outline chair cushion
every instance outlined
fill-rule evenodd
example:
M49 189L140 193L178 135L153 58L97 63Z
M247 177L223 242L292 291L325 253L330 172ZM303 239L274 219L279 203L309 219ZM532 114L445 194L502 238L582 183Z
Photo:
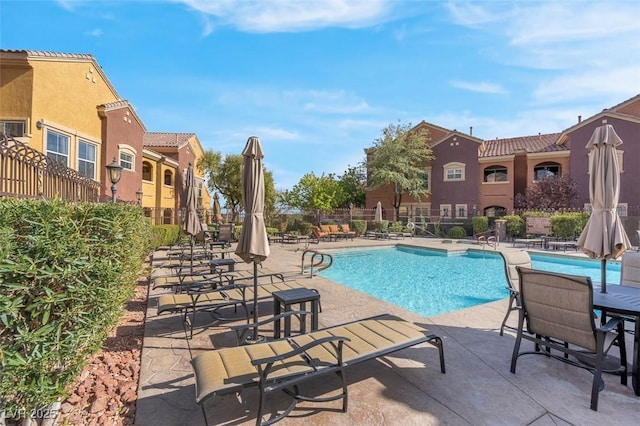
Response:
M329 232L334 233L338 233L340 232L339 227L337 224L331 224L333 225L328 225L329 227Z

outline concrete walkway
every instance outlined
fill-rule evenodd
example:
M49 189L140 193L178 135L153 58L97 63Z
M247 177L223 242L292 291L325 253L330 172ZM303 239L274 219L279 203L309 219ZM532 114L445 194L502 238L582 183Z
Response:
M356 365L346 371L349 388L349 404L347 413L341 413L339 401L321 404L302 403L280 424L287 425L618 425L638 424L640 420L640 398L635 396L631 388L620 385L618 377L605 375L606 387L601 393L598 413L589 409L590 392L592 375L588 372L541 356L528 356L520 358L516 375L509 372L514 339L512 330L499 337L499 327L507 307L507 299L434 317L425 318L320 277L311 278L299 274L303 245L273 244L271 256L263 263L266 268L285 272L288 278L303 280L321 293L320 328L383 313L391 313L413 322L427 326L444 340L447 374L440 374L437 350L428 343L401 351L390 356ZM149 297L135 425L144 426L205 425L202 411L194 400L195 392L193 376L189 361L191 357L210 349L235 345L235 334L222 326L198 330L192 340L186 341L179 316L171 314L156 315L157 297L165 291L151 291ZM257 391L252 389L238 395L211 398L204 404L209 424L251 425L256 423ZM310 247L316 249L404 244L449 249L479 248L465 244L445 244L441 240L422 238L386 241L357 238L353 241L325 242ZM303 384L305 392L319 395L336 393L338 381L330 377ZM163 253L156 252L153 275L167 273L161 266ZM273 314L271 301L259 304L260 315L266 317ZM269 407L280 409L284 401L275 399ZM503 244L500 250L513 250L512 244ZM518 318L512 314L509 322L514 326ZM629 357L633 346L628 339ZM415 297L430 297L428 293Z

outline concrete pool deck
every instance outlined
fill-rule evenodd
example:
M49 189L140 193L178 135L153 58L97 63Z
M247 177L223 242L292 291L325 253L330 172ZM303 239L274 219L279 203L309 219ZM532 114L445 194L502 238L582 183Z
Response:
M509 372L515 332L506 329L504 337L499 335L499 327L507 308L507 299L437 316L426 318L318 276L299 275L304 245L272 244L272 253L263 266L272 270L285 272L288 279L302 280L320 292L322 307L318 322L321 328L383 313L391 313L413 322L424 325L443 338L447 372L440 374L437 349L427 343L400 351L392 355L350 367L346 372L349 389L349 405L346 413L340 412L340 401L318 404L300 403L290 416L277 424L288 425L537 425L616 425L637 424L640 420L640 397L635 396L631 386L622 386L617 376L605 375L606 388L600 393L598 413L589 409L591 373L538 355L520 358L516 375ZM205 425L202 411L195 401L194 380L189 360L198 353L215 348L235 345L235 336L225 325L198 330L190 342L185 339L179 314L156 315L157 297L168 290L150 290L145 332L135 424L139 426L164 425ZM205 404L209 424L244 425L256 424L257 389L243 391L242 398L232 395L210 398ZM402 244L450 250L480 247L469 244L446 244L441 240L415 237L397 241L359 239L310 245L313 250ZM301 385L307 393L318 395L333 394L338 388L337 380L330 376ZM273 314L272 302L259 303L259 313L265 318ZM158 266L162 260L156 260L153 274L168 273ZM500 243L498 250L513 250L512 243ZM508 323L515 326L518 315L512 315ZM278 409L283 401L276 399L271 406ZM628 336L629 357L634 346ZM573 256L584 256L577 252L566 252ZM162 258L163 253L158 252L156 258Z

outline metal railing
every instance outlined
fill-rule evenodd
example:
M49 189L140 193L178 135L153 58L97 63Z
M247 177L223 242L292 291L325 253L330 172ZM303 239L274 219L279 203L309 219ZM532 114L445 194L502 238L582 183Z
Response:
M316 268L316 273L325 269L329 268L333 262L333 258L330 254L321 252L317 250L313 249L307 249L302 253L301 268L301 273L305 274L303 273L308 269L310 273L310 278L313 278L314 274L314 268ZM305 258L309 258L309 264L305 266Z
M13 138L0 133L0 197L18 197L33 198L37 197L52 198L56 197L67 200L78 201L99 201L100 185L97 181L84 177L77 172L50 158L40 152Z

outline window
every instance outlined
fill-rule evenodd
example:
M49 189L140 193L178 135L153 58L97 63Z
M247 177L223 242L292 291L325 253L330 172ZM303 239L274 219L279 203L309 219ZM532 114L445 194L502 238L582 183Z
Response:
M123 168L124 169L129 170L133 170L134 158L133 154L130 153L125 151L120 151L120 164Z
M173 184L173 174L171 170L165 170L164 175L164 185L172 186Z
M47 132L47 157L51 158L56 161L57 161L66 166L68 166L69 149L69 137L59 133L49 130Z
M467 205L465 204L456 204L456 218L466 218L467 216Z
M443 166L444 170L444 181L461 181L465 180L465 165L462 163L448 163Z
M25 135L25 121L21 120L0 120L0 133L3 133L8 136L15 137L21 137Z
M148 181L153 181L153 167L150 162L144 161L142 165L142 179Z
M173 210L171 209L164 209L163 212L163 219L162 217L163 224L172 224L173 214Z
M507 182L507 169L502 166L490 166L484 169L484 182Z
M440 217L445 218L451 218L451 205L449 204L442 204L444 205L440 205Z
M424 187L427 191L431 191L430 185L431 177L431 167L429 167L425 170L424 181Z
M91 179L95 179L96 150L96 146L83 140L79 140L78 149L78 171L81 175Z
M543 163L534 167L534 180L539 180L545 177L559 176L561 172L559 163Z

